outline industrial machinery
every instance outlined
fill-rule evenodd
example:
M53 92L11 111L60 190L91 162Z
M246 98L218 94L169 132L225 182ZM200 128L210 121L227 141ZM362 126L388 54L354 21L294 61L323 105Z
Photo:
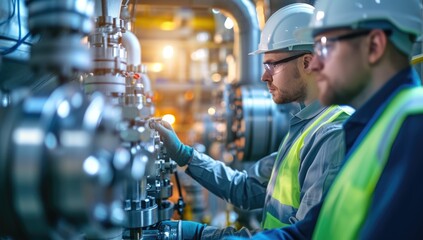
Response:
M96 93L89 97L84 94L74 79L78 74L90 70L91 60L88 49L81 44L81 38L92 30L91 17L93 10L93 1L81 1L77 4L72 1L27 1L26 5L20 0L2 6L3 11L10 13L9 19L3 23L2 54L4 64L24 65L28 63L28 51L29 45L31 50L30 64L34 70L33 80L46 87L39 91L31 91L38 87L20 86L28 90L5 95L0 113L2 145L0 151L0 167L1 177L0 184L2 213L0 219L0 235L21 239L45 239L74 238L84 233L94 234L109 230L125 221L124 212L121 206L119 188L131 167L127 151L121 147L116 126L121 120L120 110L109 104L104 96ZM27 8L29 14L28 19L29 33L25 26ZM40 40L30 41L30 35ZM23 32L27 32L23 38Z
M100 2L86 1L27 1L26 5L18 0L2 6L2 10L12 16L1 25L7 25L3 32L4 60L6 64L17 62L21 65L30 64L34 78L42 87L20 86L23 90L7 93L2 91L1 127L0 172L1 206L5 208L0 217L0 235L20 239L67 239L71 238L102 239L141 239L142 229L156 224L162 220L170 219L175 205L166 199L173 193L169 175L175 171L176 164L168 158L162 148L158 134L147 126L153 120L154 108L148 76L140 63L139 42L132 33L125 31L124 21L119 18L121 7L121 1ZM27 9L29 14L28 18L29 32L23 37L25 14ZM82 44L81 39L89 34L89 44ZM97 14L94 28L92 20L93 13ZM9 46L14 39L15 45Z
M140 239L143 235L143 230L163 220L168 220L172 217L175 207L173 203L167 200L172 194L172 184L169 177L176 171L176 163L169 158L161 146L159 137L156 132L149 127L149 122L153 121L154 107L151 100L150 82L141 64L141 54L139 40L125 27L126 23L120 18L121 8L121 1L103 1L96 1L96 24L94 33L90 35L89 40L90 48L94 54L94 71L83 80L85 92L89 94L101 92L105 95L117 106L121 109L123 119L119 125L119 132L123 147L130 153L133 172L133 180L125 181L123 208L125 213L126 221L123 227L123 239ZM184 203L180 202L180 207Z
M234 159L238 161L247 160L257 160L278 149L280 143L288 131L289 113L295 111L295 107L290 104L275 104L267 91L254 85L240 86L229 85L225 91L224 99L228 103L224 105L229 109L226 110L225 121L227 121L226 142L228 149L233 155ZM256 139L261 139L261 141L253 141Z
M141 61L141 46L128 21L128 1L116 0L10 0L0 5L0 14L7 17L0 22L1 77L0 82L0 140L0 205L3 209L0 215L0 238L25 239L178 239L180 231L180 221L171 221L161 224L162 220L171 220L175 211L182 215L185 204L181 196L176 203L169 200L173 193L172 174L179 185L175 162L169 158L157 132L148 126L153 121L157 121L153 99L153 92L146 68ZM258 24L252 3L247 0L192 1L192 7L218 8L236 19L235 40L237 64L234 70L238 84L227 85L223 99L226 105L225 114L219 117L220 121L228 122L225 143L236 160L254 160L276 150L286 130L288 107L275 105L266 91L255 82L260 76L260 60L258 56L248 57L247 53L252 51L258 43ZM258 138L258 146L252 147L252 141ZM178 4L177 1L169 1L163 4ZM178 185L179 196L183 195Z

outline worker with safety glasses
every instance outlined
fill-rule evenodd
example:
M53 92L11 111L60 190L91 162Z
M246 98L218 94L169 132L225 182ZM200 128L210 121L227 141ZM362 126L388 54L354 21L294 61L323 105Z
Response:
M311 68L316 74L316 78L319 88L319 98L323 104L349 104L356 108L356 112L347 121L344 126L347 154L339 174L322 202L311 210L304 220L285 228L267 231L256 235L256 239L322 239L326 240L373 239L423 239L423 225L419 217L423 215L423 189L420 185L423 180L423 154L421 141L423 134L423 90L419 77L410 64L413 43L422 33L422 0L408 0L404 1L390 0L319 0L316 5L315 13L310 24L310 29L315 41L315 57L311 63ZM308 31L299 32L300 36Z
M181 166L188 165L186 172L206 188L218 196L243 209L252 209L263 208L262 229L269 229L290 225L304 218L308 211L319 202L331 183L345 154L343 147L342 123L348 118L352 109L335 106L326 107L321 105L318 100L318 90L311 68L313 41L311 37L297 39L293 33L299 28L306 27L312 16L314 7L303 3L296 3L287 6L274 13L267 21L262 32L258 50L250 54L264 54L264 66L265 70L262 76L262 81L266 83L275 103L281 104L288 103L297 103L300 110L291 118L289 134L281 144L278 152L259 160L249 171L237 171L225 166L223 162L214 160L181 143L169 124L164 122L160 124L156 123L153 127L158 130L171 157ZM223 236L230 234L246 236L250 236L251 232L244 228L237 232L234 228L220 229L187 221L182 221L182 238L203 239L219 239Z

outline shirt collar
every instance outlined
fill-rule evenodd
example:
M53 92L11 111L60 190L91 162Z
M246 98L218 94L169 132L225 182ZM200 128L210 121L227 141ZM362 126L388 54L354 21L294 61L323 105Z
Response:
M310 104L302 109L293 116L294 117L298 118L300 120L305 120L310 119L314 117L324 110L327 107L322 106L320 102L317 99Z

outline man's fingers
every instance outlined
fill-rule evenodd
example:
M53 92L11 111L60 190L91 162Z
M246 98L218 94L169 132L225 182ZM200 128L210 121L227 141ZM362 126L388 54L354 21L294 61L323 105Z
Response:
M161 120L160 123L161 125L170 130L174 130L173 129L170 123L166 121Z
M160 122L151 122L150 125L150 127L156 130L161 134L165 133L167 131L167 127L166 129Z
M160 134L168 134L170 130L171 131L173 132L173 129L169 122L163 121L153 121L149 123L150 128L157 130Z

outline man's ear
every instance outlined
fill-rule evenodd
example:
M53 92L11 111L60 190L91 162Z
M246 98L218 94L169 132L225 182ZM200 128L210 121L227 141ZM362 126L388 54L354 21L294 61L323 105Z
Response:
M310 74L312 72L311 67L311 63L313 56L310 54L306 54L305 56L304 54L303 61L303 67L306 73Z
M370 45L369 43L368 54L368 60L370 64L373 64L379 61L386 50L388 41L387 36L383 31L379 29L375 29L369 33Z

